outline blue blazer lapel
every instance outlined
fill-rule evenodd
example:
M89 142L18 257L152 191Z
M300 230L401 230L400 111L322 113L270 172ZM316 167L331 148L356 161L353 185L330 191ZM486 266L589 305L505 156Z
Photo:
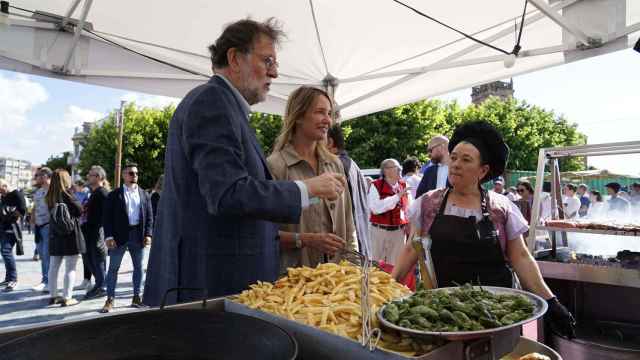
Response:
M128 222L128 214L125 196L124 194L125 190L124 185L123 185L117 190L119 191L118 196L121 203L121 208L125 217L127 220Z
M265 176L268 180L272 180L272 175L271 175L267 165L265 156L262 150L260 145L257 140L255 133L255 130L249 125L247 125L248 130L249 134L250 140L253 146L259 157L264 169Z
M262 150L260 145L257 140L254 129L249 125L249 118L244 118L243 127L245 126L249 135L250 141L260 160L263 166L265 177L271 181L272 177L270 173L266 162L266 158ZM213 76L210 81L215 83L226 88L231 92L236 104L238 113L243 117L244 117L244 112L242 104L239 102L233 93L233 91L225 81L218 76Z
M146 202L146 198L143 190L138 186L138 190L140 201L140 226L141 224L143 229L144 229L145 221L146 220L145 216Z
M429 189L435 189L437 185L437 176L438 166L436 165L432 165L427 169L428 175L427 173L428 179L427 177L428 181Z

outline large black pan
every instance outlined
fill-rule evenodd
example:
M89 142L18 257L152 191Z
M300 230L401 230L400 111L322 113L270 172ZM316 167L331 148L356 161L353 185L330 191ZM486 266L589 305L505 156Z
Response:
M33 333L11 341L0 346L0 360L59 360L89 359L96 360L175 360L190 359L199 360L256 359L295 359L297 355L297 343L285 330L269 322L239 314L200 309L159 309L106 317L58 326Z

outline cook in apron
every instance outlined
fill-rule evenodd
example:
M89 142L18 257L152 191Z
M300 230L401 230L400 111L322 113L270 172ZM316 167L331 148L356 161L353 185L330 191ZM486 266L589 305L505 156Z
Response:
M444 214L450 189L447 189L439 210L433 222L429 232L431 239L431 256L438 287L445 287L461 285L468 283L512 288L513 284L513 274L508 264L505 260L496 229L489 216L486 191L481 189L481 207L483 218L478 223L475 217L466 218Z

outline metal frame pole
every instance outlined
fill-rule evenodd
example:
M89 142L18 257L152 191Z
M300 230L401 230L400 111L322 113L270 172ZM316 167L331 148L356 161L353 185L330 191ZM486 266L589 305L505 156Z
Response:
M120 109L118 111L116 115L117 128L118 132L118 140L116 152L116 158L114 174L114 188L120 187L121 179L122 146L123 140L124 117L124 113L125 101L121 101Z
M537 228L540 215L541 201L544 179L544 173L546 161L545 150L540 148L536 175L537 182L536 180L535 188L533 205L529 235L528 240L528 247L531 254L534 254L536 242L536 228Z
M589 46L590 44L589 37L579 28L560 15L547 3L541 0L529 0L531 3L549 18L558 25L573 35L574 37L585 45Z
M69 20L77 8L79 4L82 0L73 0L66 12L63 21L62 19L61 27L63 28L68 24Z
M75 29L75 31L73 39L67 54L65 62L61 68L61 72L65 73L69 73L69 65L73 57L76 48L83 30L86 19L89 11L92 5L93 0L85 0L85 4L83 8L79 23ZM69 18L64 18L63 23L68 19Z

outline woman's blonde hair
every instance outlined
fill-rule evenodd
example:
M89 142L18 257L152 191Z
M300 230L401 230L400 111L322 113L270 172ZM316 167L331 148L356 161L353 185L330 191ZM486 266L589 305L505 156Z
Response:
M71 178L68 172L65 169L59 168L54 171L52 175L50 185L47 194L45 198L47 205L50 209L54 207L56 203L62 202L65 194L69 198L71 198L69 191L72 183Z
M277 138L273 149L273 153L280 151L291 142L296 131L297 123L303 119L306 113L313 105L315 100L318 96L322 96L326 97L331 105L331 112L333 112L333 104L328 93L321 89L310 86L302 86L290 94L287 102L281 131ZM326 139L317 143L317 153L324 157L329 158L336 156L327 149Z

